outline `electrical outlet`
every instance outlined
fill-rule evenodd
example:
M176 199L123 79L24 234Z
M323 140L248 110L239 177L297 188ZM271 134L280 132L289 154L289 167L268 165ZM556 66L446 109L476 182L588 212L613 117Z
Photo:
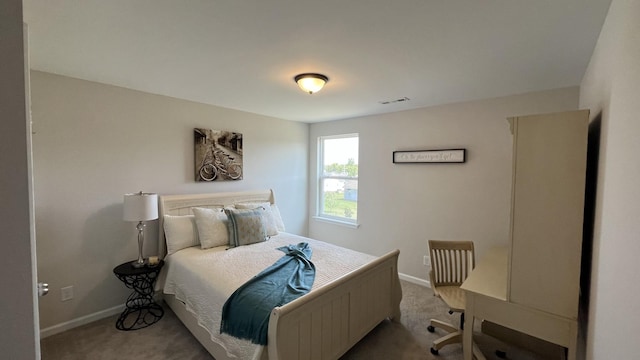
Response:
M423 260L424 267L425 266L430 267L430 257L428 255L424 255Z
M61 301L67 301L72 299L73 297L73 286L67 286L69 287L64 287L60 289L61 293Z

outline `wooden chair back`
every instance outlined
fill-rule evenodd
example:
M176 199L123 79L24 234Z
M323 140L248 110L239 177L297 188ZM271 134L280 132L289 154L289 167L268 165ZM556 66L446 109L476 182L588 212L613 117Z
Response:
M437 293L437 287L442 286L460 286L468 276L475 266L475 260L474 245L472 241L453 241L429 240L429 250L431 263L430 278L432 289Z

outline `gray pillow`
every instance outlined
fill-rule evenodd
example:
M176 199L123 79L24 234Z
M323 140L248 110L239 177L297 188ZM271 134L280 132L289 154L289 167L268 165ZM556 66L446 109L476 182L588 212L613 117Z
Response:
M228 222L227 226L228 230L229 244L230 247L235 247L266 241L267 239L265 221L263 215L264 210L260 208L261 209L225 209L228 218Z

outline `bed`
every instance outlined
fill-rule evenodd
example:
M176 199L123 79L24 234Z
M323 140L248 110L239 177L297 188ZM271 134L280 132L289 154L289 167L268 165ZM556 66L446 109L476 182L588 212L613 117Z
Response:
M193 207L214 209L246 203L268 203L275 206L275 197L272 190L192 195L162 195L159 202L159 254L163 254L165 263L156 286L162 290L164 300L196 338L216 360L237 359L273 360L338 359L384 319L400 320L399 304L402 296L397 270L398 250L376 257L281 231L266 242L237 247L227 251L225 247L214 247L203 250L197 245L168 253L164 227L164 214L169 219L191 215ZM260 346L219 333L220 310L225 299L239 286L283 255L275 247L303 241L308 242L314 250L312 261L316 264L317 276L311 292L271 311L268 328L268 345ZM238 258L251 259L247 264L237 265ZM214 277L217 281L216 289L209 289Z

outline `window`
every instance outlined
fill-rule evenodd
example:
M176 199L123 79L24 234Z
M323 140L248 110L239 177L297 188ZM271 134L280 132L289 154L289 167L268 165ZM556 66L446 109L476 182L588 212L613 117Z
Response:
M318 217L324 219L355 224L357 220L358 176L358 161L359 141L358 134L348 134L333 136L319 137L318 182L319 187L318 196Z

